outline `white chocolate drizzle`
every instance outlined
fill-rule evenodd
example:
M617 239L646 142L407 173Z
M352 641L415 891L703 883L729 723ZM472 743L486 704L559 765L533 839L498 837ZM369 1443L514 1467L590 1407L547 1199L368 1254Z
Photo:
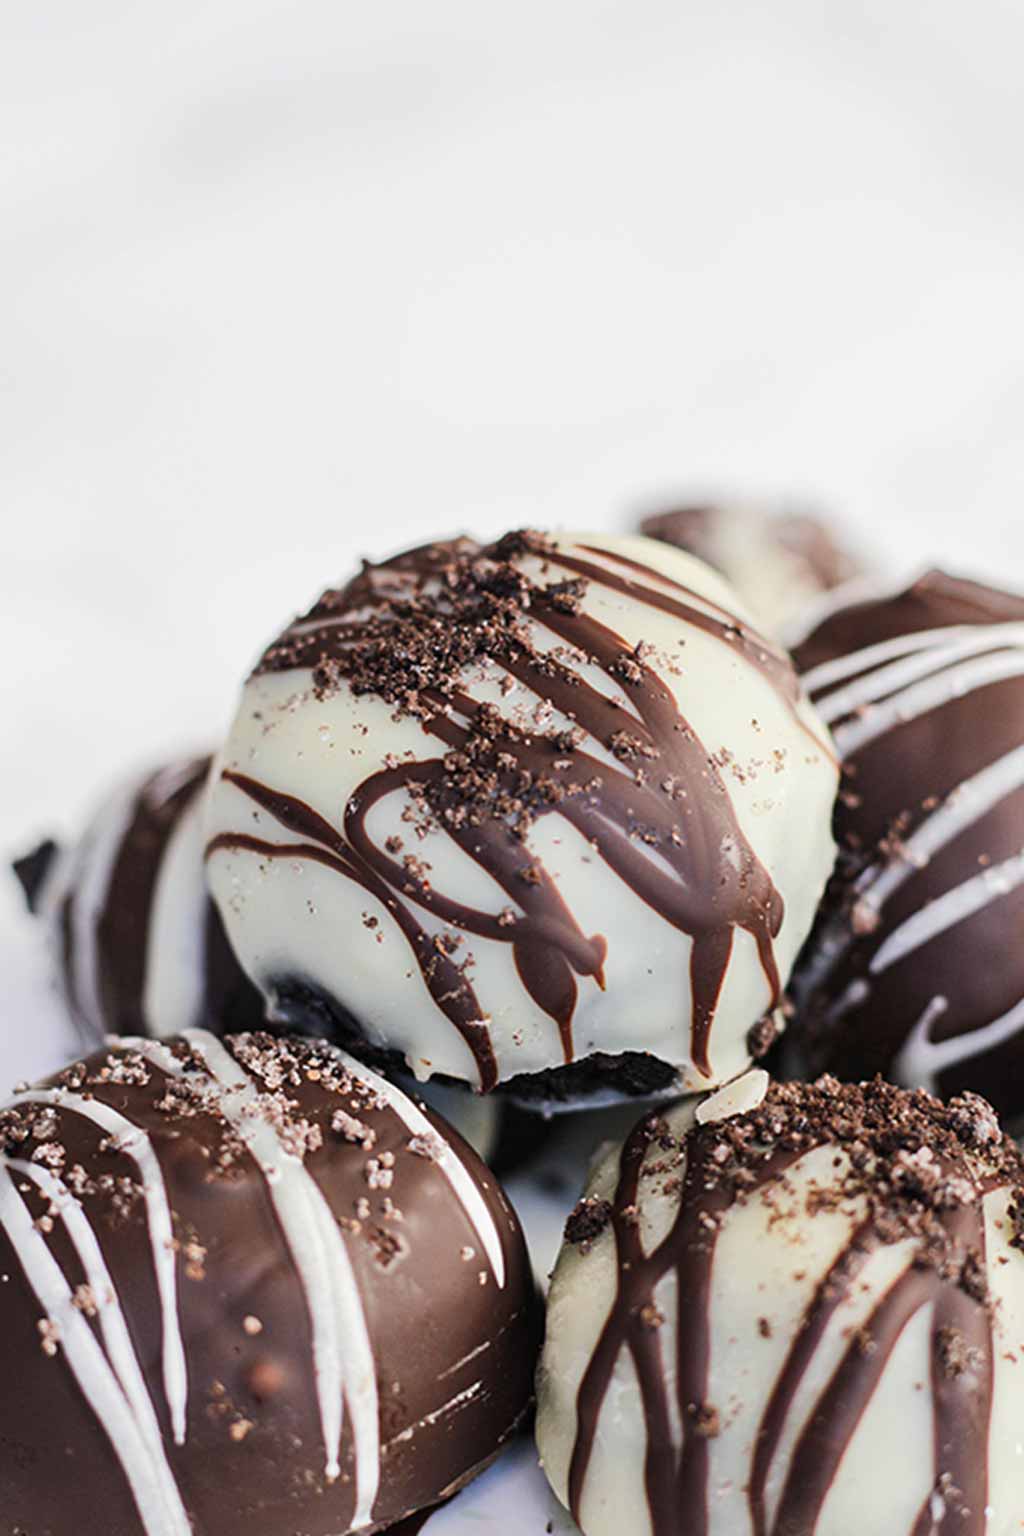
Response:
M54 1325L62 1352L82 1392L104 1430L125 1473L146 1536L192 1536L192 1527L165 1454L160 1431L111 1281L94 1234L78 1202L47 1170L16 1160L0 1162L0 1221L46 1318ZM51 1200L82 1263L99 1308L100 1323L109 1359L77 1306L66 1279L13 1183L14 1173L30 1178Z
M314 1366L328 1481L338 1478L344 1402L351 1413L356 1469L355 1527L369 1523L379 1484L379 1418L375 1362L357 1285L341 1232L320 1189L300 1158L286 1150L275 1127L260 1114L258 1088L221 1043L206 1031L188 1030L183 1035L203 1062L216 1091L217 1108L246 1146L261 1172L305 1294L312 1335ZM171 1076L184 1076L184 1067L165 1046L147 1039L125 1042Z
M163 1380L175 1443L185 1442L188 1383L186 1358L180 1331L173 1227L163 1172L152 1143L144 1131L106 1103L59 1088L30 1090L13 1096L12 1103L47 1105L74 1113L91 1121L116 1140L118 1150L131 1158L139 1170L157 1286L161 1304Z
M803 673L802 682L824 720L832 726L841 757L846 761L889 731L976 690L1024 674L1024 624L1011 622L981 625L957 625L907 634L834 658ZM1024 745L1014 748L963 782L900 843L895 853L872 862L855 881L852 919L841 915L825 925L803 985L805 992L819 991L841 963L858 935L879 927L889 900L939 853L1024 785ZM825 1009L832 1025L870 996L872 981L936 938L1018 889L1024 881L1024 852L974 874L913 912L886 937L871 957L866 976L854 979ZM934 1087L944 1069L993 1048L1024 1025L1024 1002L987 1025L938 1043L931 1039L931 1029L948 1009L948 999L936 996L925 1008L895 1060L893 1070L897 1080Z
M332 1046L331 1050L350 1072L362 1080L380 1097L405 1124L413 1135L427 1139L433 1160L448 1182L480 1240L499 1288L504 1288L506 1275L503 1245L497 1227L477 1186L450 1144L442 1139L422 1111L401 1091L339 1048Z

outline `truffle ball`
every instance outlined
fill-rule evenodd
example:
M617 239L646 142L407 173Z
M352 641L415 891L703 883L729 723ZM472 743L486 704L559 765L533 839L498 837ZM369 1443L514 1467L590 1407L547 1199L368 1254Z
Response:
M651 1114L601 1163L570 1221L549 1297L547 1334L538 1381L538 1443L547 1477L588 1536L915 1536L955 1530L959 1536L1009 1536L1020 1527L1024 1401L1024 1265L1019 1227L1024 1181L1020 1155L985 1102L970 1094L950 1103L880 1082L855 1087L825 1077L815 1084L736 1085L700 1105Z
M829 826L838 773L825 734L799 691L788 657L748 626L728 588L700 562L652 541L514 533L486 548L467 539L415 549L330 590L268 649L249 681L210 786L207 877L238 958L281 1018L321 1009L320 1028L339 1032L361 1053L404 1060L417 1079L439 1074L488 1092L501 1084L554 1101L600 1090L638 1094L708 1085L735 1075L772 1033L758 1024L774 1009L834 859Z
M811 602L863 573L860 559L839 540L836 530L823 519L806 512L727 503L682 506L646 517L640 532L691 553L720 571L733 585L759 621L771 631L781 633Z
M143 776L128 779L114 790L76 843L63 850L50 840L14 865L30 907L50 928L51 948L60 993L88 1049L108 1035L146 1035L158 1038L192 1027L206 1027L217 1035L266 1024L264 1000L239 968L206 885L201 818L202 793L212 760L208 757L178 761ZM505 1171L525 1157L538 1129L533 1115L527 1125L514 1107L498 1097L484 1099L438 1083L422 1085L425 1099L492 1166ZM295 1022L315 1026L318 1020L310 1013Z
M833 608L798 645L794 654L806 687L833 730L845 773L835 821L840 861L793 986L798 1009L793 1035L811 1073L826 1069L854 1079L880 1072L904 1083L946 1093L970 1089L983 1093L1008 1117L1024 1113L1024 815L1024 598L932 571L904 588Z
M109 793L79 839L66 849L48 841L14 866L32 910L50 925L54 959L61 990L88 1049L108 1034L164 1036L214 1020L219 1031L259 1024L263 1015L263 1001L238 967L205 884L201 819L202 790L210 768L210 757L175 761L155 771L127 778Z
M336 1049L319 1043L250 1033L221 1041L200 1030L165 1041L126 1040L16 1097L0 1114L0 1315L7 1385L0 1395L0 1500L6 1530L65 1536L280 1536L285 1530L318 1536L378 1530L447 1496L489 1463L522 1422L530 1406L536 1327L532 1278L520 1229L492 1176L444 1124Z

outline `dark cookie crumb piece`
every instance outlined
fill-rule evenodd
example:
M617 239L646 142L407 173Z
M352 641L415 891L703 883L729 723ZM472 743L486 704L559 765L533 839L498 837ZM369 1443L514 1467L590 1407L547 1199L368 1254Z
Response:
M612 1217L612 1207L609 1201L593 1197L584 1197L577 1204L566 1221L564 1234L566 1242L574 1246L578 1246L585 1252L609 1225Z

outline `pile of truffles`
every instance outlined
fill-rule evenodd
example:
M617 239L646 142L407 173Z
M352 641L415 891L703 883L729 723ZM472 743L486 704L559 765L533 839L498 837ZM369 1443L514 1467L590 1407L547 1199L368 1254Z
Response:
M85 1514L108 1536L316 1536L444 1530L442 1505L528 1431L535 1402L538 1454L554 1494L586 1536L1003 1536L1024 1529L1024 1164L996 1115L1024 1115L1024 968L1013 943L1024 890L1024 600L934 572L898 590L873 583L820 519L703 505L649 517L637 537L513 532L488 546L462 537L409 550L330 588L264 648L217 753L123 780L73 846L46 843L14 864L30 908L44 926L83 1058L0 1108L0 1324L15 1386L0 1393L0 1508L5 1536L76 1536ZM542 1315L551 1211L565 1234ZM517 1508L494 1508L494 1529L515 1531ZM497 1169L524 1210L526 1239Z

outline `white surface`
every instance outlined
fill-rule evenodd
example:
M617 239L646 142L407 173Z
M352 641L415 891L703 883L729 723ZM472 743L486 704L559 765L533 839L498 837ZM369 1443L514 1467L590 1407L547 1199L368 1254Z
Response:
M1024 307L1020 271L1023 10L1011 0L868 0L863 4L566 0L495 8L461 0L360 7L335 0L210 0L167 7L53 1L0 14L0 529L0 635L4 745L0 850L78 821L96 790L122 767L209 741L230 713L238 675L263 638L351 560L442 529L624 521L631 509L676 487L819 496L885 554L906 561L934 555L1024 582ZM13 881L0 882L6 1036L0 1078L38 1074L65 1050Z
M679 485L819 495L895 554L1024 560L1022 203L1019 167L1024 11L1011 0L877 0L839 9L809 1L566 0L501 8L460 0L361 7L341 0L215 0L164 7L54 0L43 6L4 6L0 18L1 517L0 616L7 749L0 846L51 821L70 822L117 760L156 759L213 736L229 713L239 672L265 636L359 550L374 554L435 528L622 521L635 504Z

